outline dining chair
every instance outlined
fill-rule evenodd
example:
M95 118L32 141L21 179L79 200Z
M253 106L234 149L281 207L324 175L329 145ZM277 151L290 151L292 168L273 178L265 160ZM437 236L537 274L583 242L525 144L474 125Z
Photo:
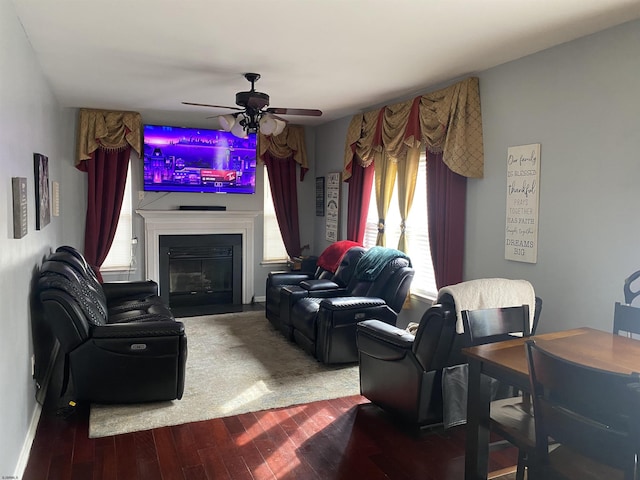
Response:
M630 338L633 334L640 335L640 308L626 304L625 304L616 301L614 310L613 333L617 335L624 334Z
M490 429L518 448L518 461L516 475L516 480L523 480L530 454L535 451L535 429L531 407L528 395L492 400L490 408ZM529 308L527 304L520 306L462 311L464 330L468 335L472 346L512 339L515 335L528 337L530 333L530 323Z
M640 451L638 431L638 411L640 406L639 373L623 374L598 369L563 359L544 349L543 341L527 340L526 346L535 422L536 450L529 464L529 479L615 479L638 480L638 469L637 456ZM560 444L556 449L549 449L547 441L550 437Z

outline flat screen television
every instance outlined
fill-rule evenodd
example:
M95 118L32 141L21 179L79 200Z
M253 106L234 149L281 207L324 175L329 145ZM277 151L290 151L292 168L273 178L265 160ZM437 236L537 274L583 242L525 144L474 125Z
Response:
M144 125L144 190L163 192L202 192L232 194L255 194L256 164L256 134L251 134L245 139L239 138L228 132L218 130L155 125Z

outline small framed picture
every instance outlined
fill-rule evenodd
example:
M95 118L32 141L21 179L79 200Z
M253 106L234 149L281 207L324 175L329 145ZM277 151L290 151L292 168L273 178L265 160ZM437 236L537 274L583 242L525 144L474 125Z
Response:
M325 216L325 177L316 177L315 196L316 207L315 205L316 212L316 216Z
M34 179L35 181L36 229L40 230L50 223L51 217L49 181L48 157L38 153L34 153Z
M12 180L13 206L13 216L14 238L18 239L24 237L27 233L28 226L27 209L27 177L13 177Z

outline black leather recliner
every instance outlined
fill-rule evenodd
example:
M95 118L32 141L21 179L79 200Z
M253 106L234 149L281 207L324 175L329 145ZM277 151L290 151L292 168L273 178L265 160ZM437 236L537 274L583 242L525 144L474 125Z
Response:
M66 356L76 399L100 403L128 403L180 399L183 393L187 348L187 341L182 323L175 320L167 308L145 293L135 291L134 285L125 296L125 285L120 285L118 289L126 299L119 303L115 300L108 307L104 291L89 282L57 252L41 266L37 287L45 318ZM138 300L142 297L147 297L147 302Z
M294 286L286 286L281 289L280 296L280 330L289 340L293 340L293 334L294 330L291 317L293 306L299 300L310 296L317 298L334 297L348 294L346 288L354 275L357 264L366 251L364 247L357 246L349 249L344 255L335 273L331 279L324 279L324 278L305 280L298 285Z
M320 361L327 364L358 362L358 353L356 342L356 323L366 319L375 318L390 324L394 324L407 296L414 273L409 257L399 255L388 258L383 265L377 265L375 276L370 276L371 270L366 269L367 262L374 257L374 253L395 254L396 250L374 247L366 252L359 260L354 274L341 296L325 297L308 296L294 303L289 313L295 342Z
M315 272L294 271L290 272L285 271L269 272L266 281L266 292L265 315L275 328L281 331L288 339L292 339L292 332L290 324L282 319L282 312L288 309L281 304L282 297L281 293L283 289L297 287L303 282L312 282L313 287L306 287L318 290L333 289L345 287L349 279L342 266L343 273L339 274L339 270L351 248L357 246L356 242L348 241L338 241L331 245L319 256ZM342 260L340 264L324 261L328 255L342 255Z
M377 320L366 320L357 325L357 344L359 352L360 384L361 394L377 405L409 424L422 427L442 424L447 414L443 394L443 377L445 369L452 367L454 372L467 363L467 358L461 353L461 349L472 345L468 333L458 334L456 330L457 315L454 300L449 294L440 296L440 302L428 308L422 317L414 334ZM450 398L448 408L456 410L449 416L466 418L466 403L452 405ZM537 328L543 300L536 297L532 332ZM459 387L466 393L466 384Z

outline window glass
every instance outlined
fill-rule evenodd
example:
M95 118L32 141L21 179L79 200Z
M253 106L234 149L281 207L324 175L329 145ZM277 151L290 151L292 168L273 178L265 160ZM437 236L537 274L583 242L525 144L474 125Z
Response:
M131 180L131 162L129 165L124 195L116 232L111 248L100 270L108 271L111 270L127 270L131 268L132 260L132 203Z
M282 239L276 216L266 167L264 167L264 208L264 227L263 250L263 262L284 262L288 259L288 255Z

